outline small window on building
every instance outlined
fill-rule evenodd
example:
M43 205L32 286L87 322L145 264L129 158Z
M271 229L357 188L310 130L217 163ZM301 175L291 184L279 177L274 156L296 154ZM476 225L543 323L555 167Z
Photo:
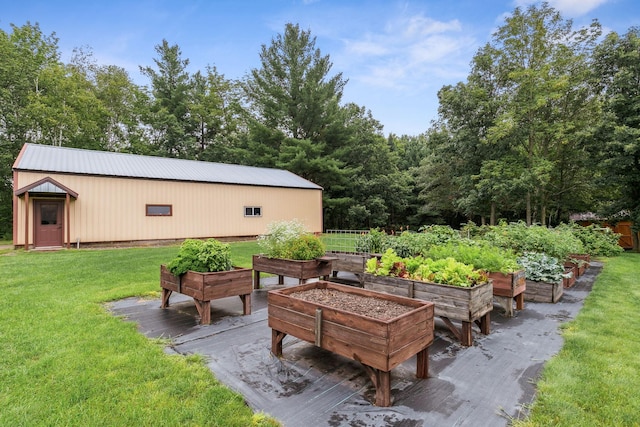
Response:
M245 217L260 217L261 215L261 207L245 207Z
M146 204L146 216L172 216L172 205L156 205Z

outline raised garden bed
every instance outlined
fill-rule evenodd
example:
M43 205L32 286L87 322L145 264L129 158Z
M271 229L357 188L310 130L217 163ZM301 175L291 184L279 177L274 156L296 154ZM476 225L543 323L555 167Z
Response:
M268 292L268 324L272 331L272 351L277 357L282 357L282 341L286 335L290 335L363 364L376 389L375 402L376 406L391 406L390 370L406 360L417 354L416 376L420 378L428 378L428 347L434 340L433 329L434 303L380 293L324 281L319 281ZM379 305L394 304L401 311L393 312L389 318L374 317L377 311L388 317L390 308L379 309ZM309 295L305 298L305 293L320 291L325 295ZM358 312L364 308L367 315ZM357 301L346 302L355 298Z
M336 279L338 272L348 272L354 274L358 279L359 284L362 288L364 281L364 275L367 260L376 255L368 254L361 254L349 252L328 251L326 255L328 257L334 258L332 266L332 277Z
M528 301L550 303L557 303L563 295L563 282L555 283L545 282L526 280L526 289L524 295L525 300Z
M262 255L254 255L252 259L252 267L254 271L254 289L260 289L260 274L263 272L278 275L278 284L284 284L284 277L290 277L299 279L299 284L303 283L307 280L313 278L326 278L331 274L332 268L333 257L323 257L311 260L297 260L277 258L272 258Z
M201 273L189 271L180 276L173 275L165 266L161 264L160 281L162 292L162 299L161 308L168 308L171 292L177 292L192 297L201 319L201 324L206 325L211 324L210 301L213 300L233 296L239 296L243 304L243 315L251 314L251 295L253 290L252 281L252 270L245 268L237 268L227 271Z
M434 314L442 319L449 329L463 345L469 346L473 345L472 324L477 324L481 332L486 335L490 333L490 313L493 308L493 285L489 282L471 287L463 287L439 284L386 276L378 276L365 272L364 285L365 289L427 301L432 301L435 305ZM453 324L452 320L461 322L460 328Z
M574 286L576 281L576 272L577 268L565 266L565 270L564 272L566 277L563 278L563 287L566 288L570 288Z
M492 272L487 275L492 281L494 298L505 311L505 316L510 317L514 316L513 307L513 302L515 299L517 311L524 309L524 293L526 289L526 279L524 270L520 270L515 272L506 274L499 272Z

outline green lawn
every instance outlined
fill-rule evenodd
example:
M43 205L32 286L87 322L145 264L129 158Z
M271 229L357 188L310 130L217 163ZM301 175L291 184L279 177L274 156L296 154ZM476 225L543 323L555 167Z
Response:
M0 318L0 426L63 426L204 425L230 426L273 425L259 414L255 416L242 399L215 379L200 357L169 356L163 353L164 343L147 339L136 331L136 326L110 315L103 306L104 302L134 295L159 296L159 265L170 260L178 252L176 246L161 248L40 252L16 251L0 256L2 306Z
M542 379L538 384L538 395L529 420L514 425L521 426L640 426L640 281L640 254L627 253L608 260L593 289L576 319L563 325L564 344L560 353L545 365Z
M273 425L273 421L252 413L241 397L217 382L199 356L170 356L163 353L164 342L147 339L136 331L136 326L113 316L103 307L106 302L130 296L159 296L159 264L168 262L177 252L178 246L167 247L108 250L75 250L52 252L11 251L0 255L0 290L3 300L0 319L0 426L79 425L211 425L228 426ZM579 316L564 327L565 344L561 352L546 365L530 420L515 423L520 426L561 425L640 425L640 293L640 254L625 254L608 260ZM252 254L260 252L255 242L240 242L231 244L234 264L250 268Z

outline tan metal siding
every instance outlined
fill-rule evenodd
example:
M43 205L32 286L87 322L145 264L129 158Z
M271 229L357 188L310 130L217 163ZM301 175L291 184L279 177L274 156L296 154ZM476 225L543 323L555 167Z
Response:
M105 242L118 241L176 239L191 237L218 237L251 236L262 234L269 223L278 220L300 219L311 232L322 232L322 191L318 190L184 182L27 172L19 172L21 188L48 176L78 193L78 199L71 202L71 242ZM146 204L172 204L173 215L169 217L146 216ZM24 197L18 204L18 219L17 245L24 245ZM244 206L261 206L262 217L244 217ZM30 211L30 223L34 216Z

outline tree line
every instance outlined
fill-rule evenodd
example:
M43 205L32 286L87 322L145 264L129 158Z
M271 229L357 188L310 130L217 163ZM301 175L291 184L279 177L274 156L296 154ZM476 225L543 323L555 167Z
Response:
M622 214L640 224L640 29L631 27L625 35L610 33L603 37L598 22L577 30L553 8L546 4L515 9L472 60L467 81L440 88L438 117L419 135L384 135L382 126L365 106L341 102L348 79L332 69L331 58L320 51L311 32L291 23L259 50L260 65L240 80L227 79L213 65L191 74L179 47L164 40L156 47L152 65L139 66L150 85L138 86L121 66L96 64L89 48L77 48L68 64L61 61L55 34L44 35L37 24L11 25L11 32L0 31L0 236L11 236L12 164L24 142L287 169L324 187L324 228L355 229L378 227L397 229L439 223L456 226L463 222L495 223L499 219L525 219L527 223L555 224L568 220L569 213L591 211L605 215Z

